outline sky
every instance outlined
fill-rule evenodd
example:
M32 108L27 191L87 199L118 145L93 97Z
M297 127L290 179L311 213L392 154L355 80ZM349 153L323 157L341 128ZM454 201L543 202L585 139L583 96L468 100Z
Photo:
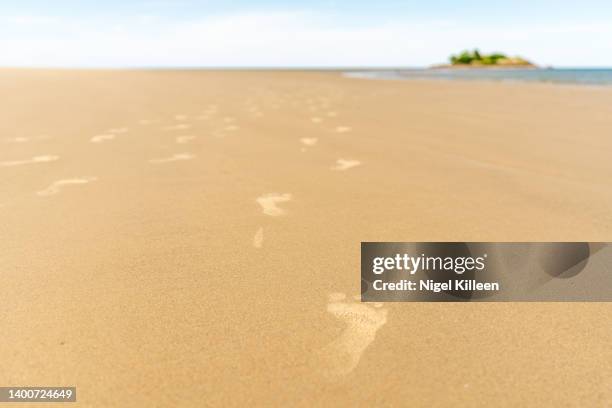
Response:
M522 56L538 64L562 67L612 67L612 1L608 0L529 0L496 1L484 0L395 1L329 0L302 1L248 0L226 1L206 0L0 0L0 66L23 67L376 67L422 67L445 62L450 54L477 47L484 53L496 51Z

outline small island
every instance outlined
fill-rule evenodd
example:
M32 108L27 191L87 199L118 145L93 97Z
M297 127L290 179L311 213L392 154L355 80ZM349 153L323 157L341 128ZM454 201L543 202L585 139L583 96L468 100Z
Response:
M531 62L521 57L509 57L503 53L481 54L478 49L471 52L466 50L457 55L451 55L449 59L450 64L436 65L431 68L518 68L537 68L537 66Z

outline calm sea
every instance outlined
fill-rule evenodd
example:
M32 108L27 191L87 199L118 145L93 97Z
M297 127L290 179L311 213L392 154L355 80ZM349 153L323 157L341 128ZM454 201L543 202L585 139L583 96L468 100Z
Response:
M579 69L410 69L346 71L345 76L374 79L433 79L456 80L478 80L557 83L590 85L612 85L612 69L586 69Z

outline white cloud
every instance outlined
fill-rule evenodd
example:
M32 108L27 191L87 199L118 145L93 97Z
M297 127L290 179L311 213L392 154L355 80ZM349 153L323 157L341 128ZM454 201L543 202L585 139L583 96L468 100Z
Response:
M330 17L304 12L280 12L252 13L210 17L197 20L179 21L149 15L116 20L106 18L77 20L34 16L2 17L0 33L0 66L63 66L94 67L191 66L422 66L444 61L449 54L467 48L479 47L483 51L502 51L531 58L542 64L574 66L612 66L612 26L606 23L538 25L517 26L499 23L474 27L450 21L394 21L366 26L344 25Z

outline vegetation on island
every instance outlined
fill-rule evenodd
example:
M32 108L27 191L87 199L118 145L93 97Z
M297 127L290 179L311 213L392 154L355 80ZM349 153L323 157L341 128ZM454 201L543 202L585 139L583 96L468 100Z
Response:
M535 65L521 57L509 57L502 53L482 54L476 49L471 52L466 50L457 55L453 55L449 58L451 66L462 67L460 66L473 67L505 66L533 67Z

